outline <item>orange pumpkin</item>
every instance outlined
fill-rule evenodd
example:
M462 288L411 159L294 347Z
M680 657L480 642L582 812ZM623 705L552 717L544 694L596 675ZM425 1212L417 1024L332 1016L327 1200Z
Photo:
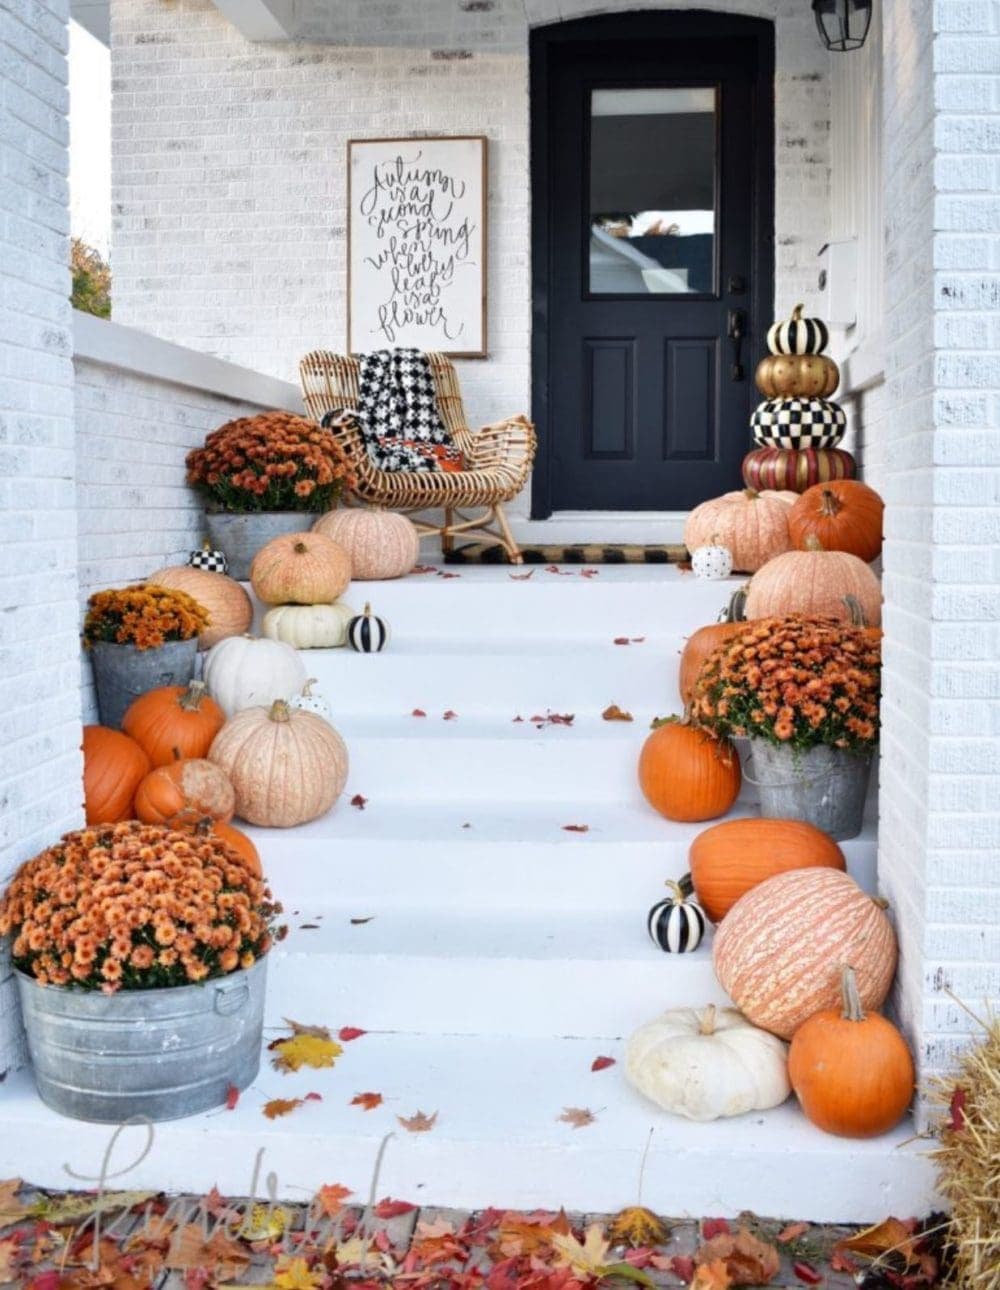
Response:
M745 589L739 589L731 598L722 621L710 624L698 629L688 638L681 656L678 681L681 700L686 709L692 696L695 684L706 659L718 648L746 626L743 613L746 596Z
M717 978L739 1009L754 1024L788 1040L813 1013L836 1006L840 998L840 968L847 963L856 970L860 997L867 1008L878 1008L886 998L894 976L897 958L896 937L881 902L866 894L847 874L825 866L781 872L750 889L734 904L715 932L713 957Z
M147 582L185 592L205 608L209 616L209 626L199 636L199 650L207 650L226 637L242 635L249 630L253 616L253 608L249 596L239 582L223 574L186 565L163 568L149 576Z
M176 760L205 757L214 737L226 719L222 709L207 695L205 683L193 680L188 686L163 686L150 691L134 700L124 715L122 729L135 740L146 753L153 767L168 765Z
M690 552L705 544L722 545L730 551L735 571L754 572L774 556L790 549L791 542L788 531L788 516L790 508L786 500L767 492L745 489L728 493L700 504L688 516L684 529L684 542Z
M189 831L201 836L211 836L226 843L236 851L254 876L259 878L263 876L261 862L258 850L252 840L242 831L230 823L206 816L196 820L182 820L175 822L173 826L181 831Z
M808 616L830 616L851 623L854 613L849 598L856 601L867 624L874 628L881 625L881 587L878 579L867 564L856 556L845 552L823 550L817 538L811 536L806 539L806 549L787 552L768 562L751 580L746 602L746 618L751 619L781 617L797 614Z
M869 1138L888 1132L902 1119L913 1096L916 1076L911 1052L901 1032L879 1013L865 1014L859 995L854 970L846 965L842 971L842 1009L822 1010L806 1020L793 1036L788 1059L789 1079L806 1117L825 1132L852 1138Z
M689 867L699 903L713 922L719 923L742 895L765 880L787 870L821 866L845 870L845 860L841 848L823 831L805 821L753 818L724 821L707 829L695 838L689 850Z
M90 725L83 728L83 777L85 816L87 824L115 823L131 818L133 814L133 800L137 787L151 768L146 754L132 738L122 732L98 725Z
M232 818L235 807L235 792L227 776L218 766L206 759L186 759L156 768L146 775L135 792L135 814L142 822L173 825L179 821L200 819L204 815L227 823Z
M270 540L254 557L250 570L250 580L255 594L266 604L312 604L331 603L339 598L350 584L351 562L347 552L338 542L315 530L310 532L285 534Z
M638 771L641 790L651 806L668 819L684 822L696 822L716 818L731 808L739 792L742 778L739 758L730 742L720 739L708 732L672 718L659 725L647 738L641 752Z
M824 550L848 552L866 562L874 561L881 553L884 503L876 491L864 483L854 480L832 480L807 489L792 506L788 516L789 530L794 547L805 549L808 538L815 537Z

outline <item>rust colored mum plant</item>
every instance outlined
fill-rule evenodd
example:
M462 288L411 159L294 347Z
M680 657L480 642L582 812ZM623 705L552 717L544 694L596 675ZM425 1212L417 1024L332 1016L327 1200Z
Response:
M162 826L129 821L75 831L21 866L0 902L0 935L11 935L14 966L41 983L114 993L123 990L185 986L251 967L286 930L274 926L282 907L274 902L269 889L232 847L215 835L177 832Z
M85 646L100 641L134 645L141 650L156 648L170 641L185 641L198 636L209 624L209 615L203 606L186 593L150 584L141 584L135 586L98 592L89 598L83 633Z
M787 617L754 622L707 658L696 683L690 710L693 721L722 735L754 737L800 749L823 745L868 755L878 738L881 660L879 634L828 618Z
M238 513L273 511L325 512L335 504L343 488L352 486L355 481L347 459L331 433L310 420L285 412L275 411L230 421L209 434L202 447L187 453L188 482L198 488L209 501L223 511Z

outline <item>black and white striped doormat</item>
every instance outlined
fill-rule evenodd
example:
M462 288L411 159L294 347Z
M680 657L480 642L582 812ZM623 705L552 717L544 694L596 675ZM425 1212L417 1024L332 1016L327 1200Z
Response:
M589 565L635 563L676 564L688 561L690 557L684 544L595 544L527 544L521 547L524 564L584 564ZM444 559L446 564L503 564L509 562L503 547L474 542L445 554Z

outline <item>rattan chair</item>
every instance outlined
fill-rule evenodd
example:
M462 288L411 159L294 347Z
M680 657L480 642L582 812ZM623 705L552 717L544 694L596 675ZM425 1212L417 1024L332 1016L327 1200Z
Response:
M526 484L537 447L533 425L522 415L473 431L469 428L454 366L444 354L428 353L442 421L465 456L466 467L463 471L387 472L374 467L357 427L337 426L333 427L358 479L351 498L408 514L421 535L440 535L442 552L452 551L456 535L503 547L510 561L519 565L523 559L502 509ZM359 360L325 351L307 353L300 363L300 379L307 411L318 421L329 412L358 406ZM443 511L442 522L428 512Z

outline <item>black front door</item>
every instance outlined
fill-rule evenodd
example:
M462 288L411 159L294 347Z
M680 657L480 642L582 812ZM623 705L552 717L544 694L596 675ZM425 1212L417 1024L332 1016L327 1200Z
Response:
M773 293L773 28L766 22L707 13L611 15L542 29L533 33L533 263L534 287L533 389L541 446L532 511L541 518L555 510L678 511L740 484L740 461L749 445L748 418L755 400L752 376Z

